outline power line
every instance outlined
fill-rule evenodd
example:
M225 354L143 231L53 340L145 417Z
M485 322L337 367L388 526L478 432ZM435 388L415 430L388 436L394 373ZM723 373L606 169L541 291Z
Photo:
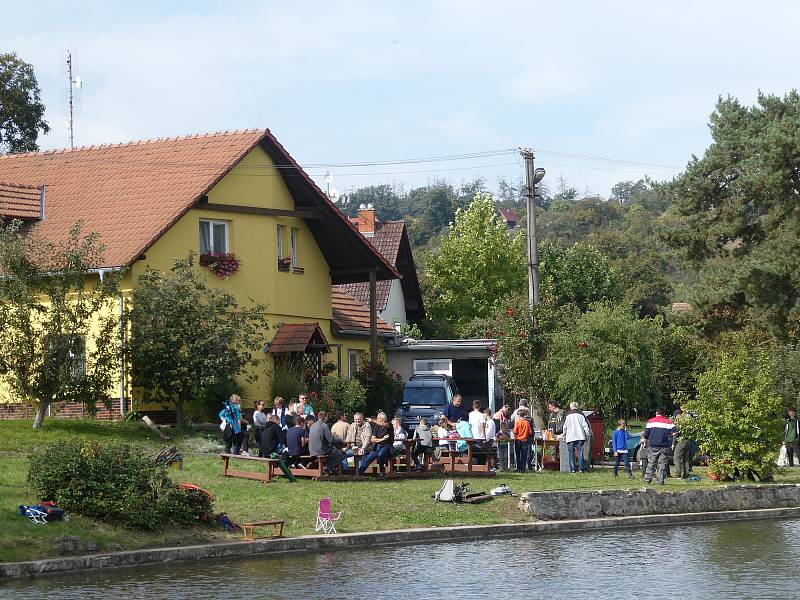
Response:
M593 160L597 161L621 163L635 166L639 166L667 170L673 171L683 169L683 167L671 165L634 161L605 157L567 153L545 150L536 150L537 154L549 154L571 158L575 158L583 160Z

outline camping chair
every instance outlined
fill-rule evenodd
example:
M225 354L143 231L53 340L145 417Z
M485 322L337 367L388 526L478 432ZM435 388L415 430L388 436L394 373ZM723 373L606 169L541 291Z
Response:
M335 525L341 517L343 513L339 512L335 514L331 511L331 502L330 498L324 498L319 501L319 505L317 517L317 522L315 531L323 531L326 533L336 533Z

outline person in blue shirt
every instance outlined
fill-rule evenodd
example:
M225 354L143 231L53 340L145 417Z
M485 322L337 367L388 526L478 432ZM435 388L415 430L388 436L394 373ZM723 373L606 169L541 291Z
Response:
M633 478L628 452L628 443L629 435L626 426L626 421L622 419L618 421L618 428L612 433L612 451L615 458L613 473L615 478L618 477L618 471L620 462L624 460L625 468L630 478Z
M455 428L458 422L462 420L463 411L461 395L457 394L453 396L451 403L447 404L444 409L443 416L447 419L449 426Z
M241 453L241 448L243 436L241 409L240 405L241 401L240 396L233 394L228 401L225 402L223 408L219 414L219 418L226 423L223 434L223 438L225 445L225 452L237 455Z

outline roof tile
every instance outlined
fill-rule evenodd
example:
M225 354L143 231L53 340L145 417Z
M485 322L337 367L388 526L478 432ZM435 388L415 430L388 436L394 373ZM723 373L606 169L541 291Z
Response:
M41 219L41 188L36 186L2 182L0 180L0 218L19 219Z
M374 248L380 252L392 266L396 266L400 246L405 225L404 221L389 221L382 224L372 238L366 238ZM352 283L342 286L343 290L355 298L358 302L368 305L369 301L369 283ZM376 290L377 294L377 306L379 311L384 310L387 305L391 285L391 281L378 281Z
M284 324L280 325L270 345L268 352L272 354L298 352L306 352L309 345L328 346L328 343L317 322L311 323Z
M107 248L102 266L123 266L133 261L246 153L267 134L262 128L240 131L160 139L122 144L109 144L82 148L0 156L0 180L13 181L32 186L46 185L46 217L38 226L38 233L53 240L62 239L76 221L83 220L87 230L98 232Z
M331 290L332 300L332 312L333 320L340 330L361 333L369 335L370 321L369 308L357 300L343 289L347 286L332 286ZM379 334L396 334L394 328L382 319L378 318L377 327Z

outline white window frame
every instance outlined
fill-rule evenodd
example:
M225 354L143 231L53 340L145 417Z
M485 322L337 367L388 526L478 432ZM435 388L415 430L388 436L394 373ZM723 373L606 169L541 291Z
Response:
M360 367L361 359L361 352L358 350L348 349L347 355L348 359L348 379L354 378Z
M277 260L284 258L283 253L283 235L284 225L280 224L277 224L276 234L277 238L276 251L277 249Z
M298 246L298 234L299 230L296 228L291 228L290 233L291 257L291 266L293 269L299 267L297 254Z
M453 368L453 363L452 359L446 358L429 358L424 359L417 359L413 360L413 374L437 374L451 376L452 378Z
M204 223L207 223L209 227L209 246L208 253L215 254L225 254L230 252L230 240L229 236L230 232L229 222L224 220L200 219L198 233L200 237L199 240L199 249L201 254L203 254L202 243L202 235L200 231ZM214 226L222 226L224 229L225 249L218 249L214 247Z

